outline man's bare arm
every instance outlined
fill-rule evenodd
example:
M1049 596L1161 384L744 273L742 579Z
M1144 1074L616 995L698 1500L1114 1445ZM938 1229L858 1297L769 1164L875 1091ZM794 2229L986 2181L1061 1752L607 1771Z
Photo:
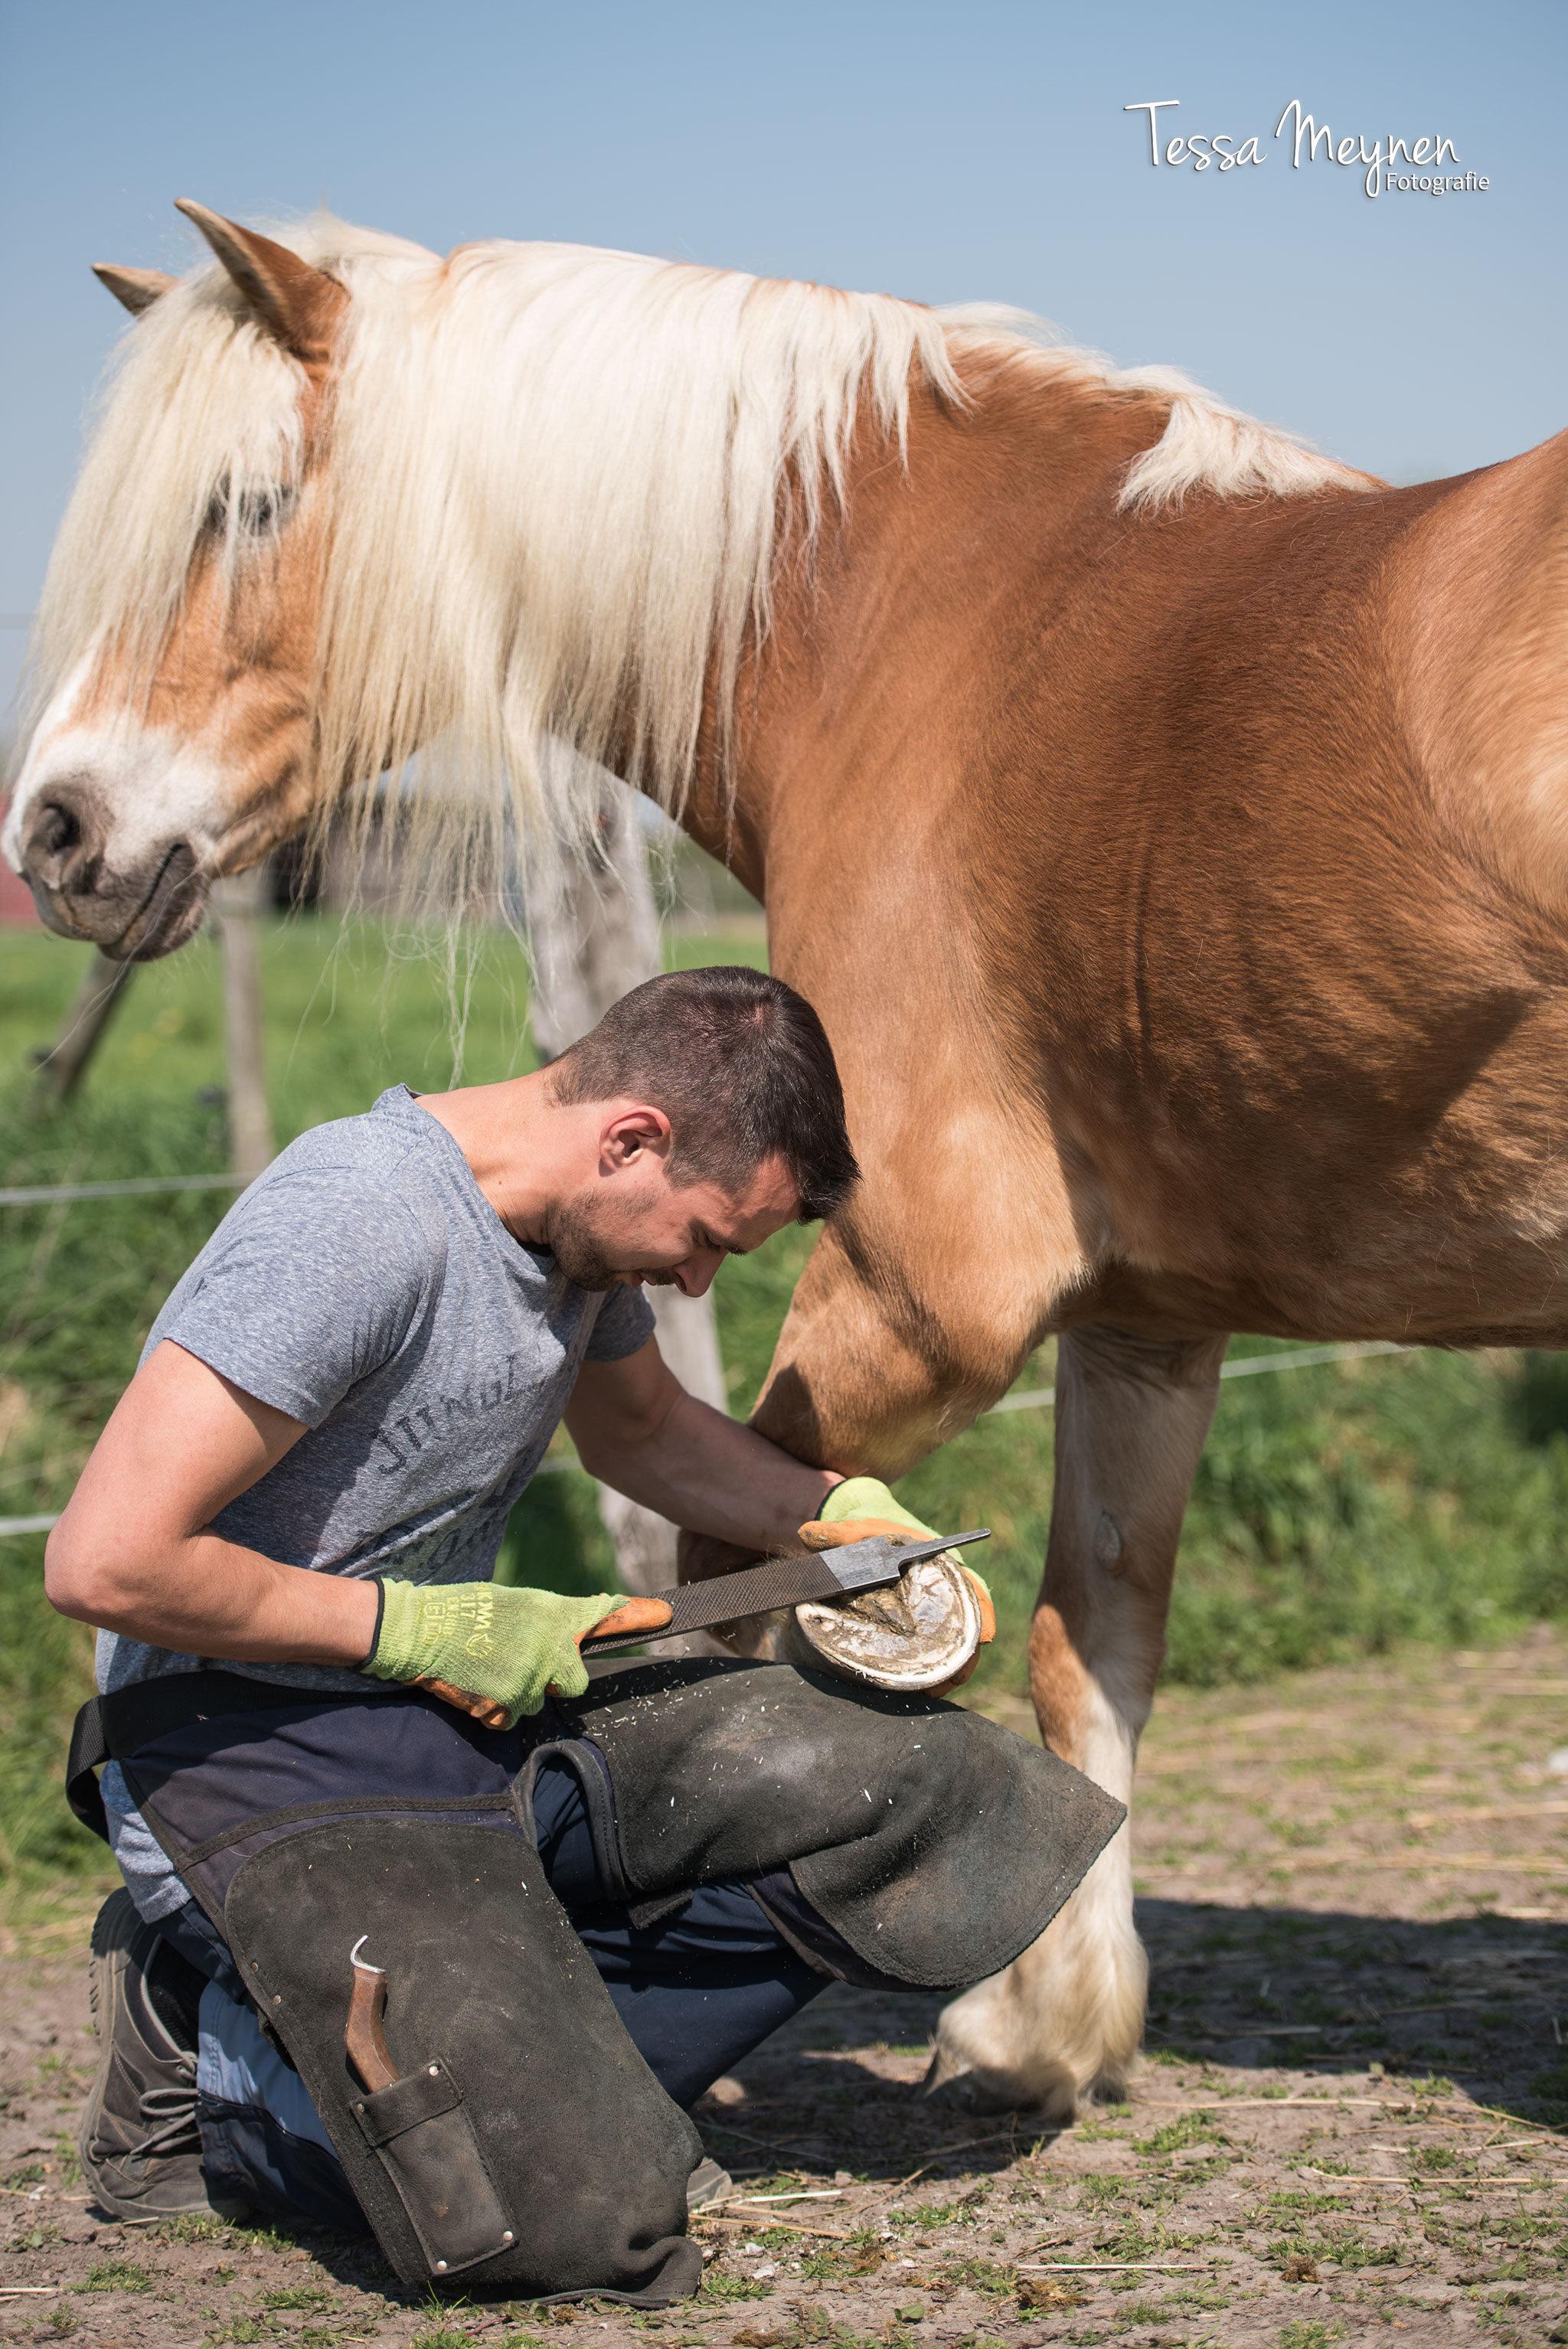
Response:
M689 1529L762 1551L800 1550L797 1528L818 1515L825 1495L840 1479L834 1473L810 1467L755 1432L696 1399L679 1385L651 1338L637 1352L616 1362L583 1364L564 1418L585 1469L603 1482Z
M165 1340L138 1372L108 1423L46 1550L46 1590L61 1613L181 1653L253 1661L303 1661L355 1666L364 1659L375 1634L377 1593L371 1583L289 1567L219 1537L209 1530L213 1516L267 1473L306 1431L302 1422L253 1398L173 1342Z

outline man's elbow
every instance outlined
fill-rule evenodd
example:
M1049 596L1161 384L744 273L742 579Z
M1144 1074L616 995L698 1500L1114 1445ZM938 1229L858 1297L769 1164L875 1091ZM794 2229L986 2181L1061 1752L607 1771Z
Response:
M597 1480L614 1483L614 1464L624 1456L627 1446L626 1438L621 1433L596 1428L571 1431L578 1464L586 1475Z
M584 1394L581 1383L563 1418L583 1468L594 1476L616 1485L616 1469L636 1455L647 1456L668 1442L679 1413L693 1401L656 1354L656 1341L648 1341L655 1359L652 1375L633 1381L601 1383L593 1393Z
M613 1412L568 1413L566 1424L581 1465L588 1475L614 1484L616 1468L632 1457L658 1444L669 1418L669 1405L662 1396L646 1408L624 1407Z
M109 1558L103 1545L93 1539L89 1529L62 1519L50 1533L45 1552L45 1593L54 1609L66 1617L95 1625L108 1625L126 1598L124 1562Z

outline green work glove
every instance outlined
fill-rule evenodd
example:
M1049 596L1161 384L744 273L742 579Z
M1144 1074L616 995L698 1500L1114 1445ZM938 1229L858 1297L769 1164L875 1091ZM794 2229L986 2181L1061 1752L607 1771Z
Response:
M845 1479L830 1490L820 1512L818 1522L830 1524L873 1522L880 1532L883 1527L906 1529L921 1537L934 1537L938 1530L918 1519L899 1504L884 1483L868 1475Z
M935 1537L938 1530L918 1519L898 1503L885 1484L869 1475L846 1479L830 1490L812 1527L801 1527L801 1537L814 1548L836 1546L833 1536L816 1536L816 1526L852 1528L836 1537L840 1540L859 1538L872 1534L896 1535L903 1530L921 1537ZM988 1586L974 1568L960 1557L957 1561L982 1598L983 1645L995 1636L995 1617Z
M577 1641L623 1603L608 1594L577 1598L483 1582L419 1585L388 1578L382 1580L382 1613L376 1644L362 1670L375 1677L424 1686L493 1726L509 1728L520 1715L537 1713L550 1691L570 1697L582 1694L589 1682Z

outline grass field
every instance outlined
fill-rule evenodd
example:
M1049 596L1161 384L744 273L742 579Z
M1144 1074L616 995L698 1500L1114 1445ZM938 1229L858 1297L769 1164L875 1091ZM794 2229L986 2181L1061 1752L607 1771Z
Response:
M1188 1518L1166 1675L1202 1685L1253 1679L1417 1641L1474 1647L1568 1607L1568 1379L1558 1358L1418 1354L1245 1379L1226 1386ZM229 1204L220 1193L0 1208L0 1516L59 1507L170 1288ZM139 973L77 1102L42 1116L30 1108L30 1050L52 1038L82 967L82 951L34 933L0 933L0 1185L41 1184L222 1170L226 1158L220 978L211 939ZM263 942L271 1099L279 1144L320 1121L366 1107L391 1081L438 1090L454 1078L441 961L405 945L391 957L380 928L304 916L270 925ZM88 1677L87 1637L52 1615L40 1596L41 1536L0 1540L0 1883L26 1884L98 1856L67 1816L57 1790L64 1733ZM1051 1485L1051 1413L1029 1410L984 1421L905 1479L902 1496L935 1524L994 1526L985 1568L998 1599L1000 1635L978 1685L1023 1688L1023 1642L1043 1551ZM587 1479L573 1471L542 1478L513 1516L506 1564L518 1578L593 1589L610 1579L609 1554ZM733 1409L749 1405L813 1234L792 1230L721 1275L717 1305ZM483 938L470 984L461 1076L479 1082L529 1067L522 962L513 946ZM675 942L680 961L762 960L764 947L748 931L716 932ZM1049 1350L1019 1384L1049 1384Z

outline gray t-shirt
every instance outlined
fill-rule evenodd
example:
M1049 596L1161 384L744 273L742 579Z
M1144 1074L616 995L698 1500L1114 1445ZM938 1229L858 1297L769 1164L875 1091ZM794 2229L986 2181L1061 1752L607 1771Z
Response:
M317 1128L298 1138L239 1200L168 1299L141 1356L170 1339L251 1394L304 1422L308 1431L275 1466L212 1520L225 1537L294 1566L349 1576L388 1574L419 1583L490 1579L509 1512L535 1473L585 1360L617 1361L638 1350L654 1331L654 1313L638 1289L590 1293L567 1281L550 1253L518 1244L488 1203L453 1136L400 1085L384 1093L369 1112ZM150 1919L177 1907L185 1893L131 1804L118 1765L103 1774L112 1844L139 1909ZM100 1632L98 1682L105 1692L162 1674L193 1671L207 1660ZM356 1691L368 1683L350 1668L222 1661L222 1670L290 1686Z

